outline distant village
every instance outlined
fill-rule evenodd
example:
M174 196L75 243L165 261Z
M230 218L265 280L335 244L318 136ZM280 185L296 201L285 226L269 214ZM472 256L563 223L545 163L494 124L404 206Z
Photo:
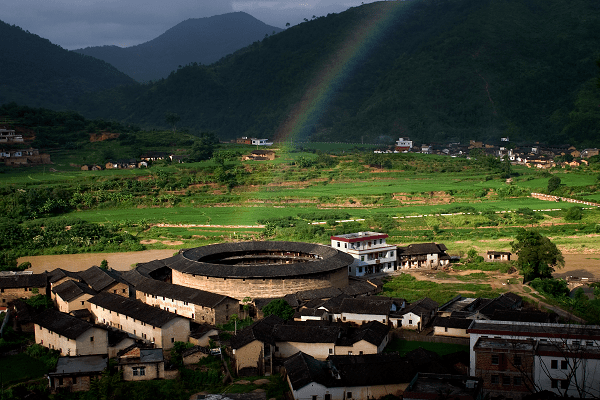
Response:
M577 167L583 164L589 164L586 159L600 154L597 148L578 149L568 144L560 145L546 145L538 143L525 146L516 146L511 144L509 137L502 137L498 143L490 144L479 141L470 140L469 144L453 143L430 145L413 146L413 141L408 138L400 138L392 149L378 150L374 153L407 153L411 152L425 154L432 154L471 158L473 150L480 150L483 155L496 157L504 160L507 156L511 163L523 165L532 168L548 169L559 166ZM554 159L561 156L561 160Z
M291 242L253 242L225 243L183 250L171 258L138 264L135 269L124 272L93 266L84 271L72 272L60 268L42 274L8 273L0 276L0 301L15 329L33 333L37 344L61 352L56 369L47 375L51 391L83 391L108 367L108 359L115 359L124 381L175 379L179 374L170 361L170 350L180 341L193 346L182 353L184 366L193 366L206 357L231 358L231 364L223 363L225 378L283 374L294 400L376 399L390 394L405 399L432 399L444 392L460 399L525 399L536 391L558 396L600 396L600 327L559 322L556 315L528 308L519 295L509 292L494 298L468 298L459 293L443 305L425 297L411 303L405 299L379 296L386 276L416 270L446 269L453 260L443 243L422 243L399 247L387 242L388 235L381 232L358 232L332 236L330 246ZM395 338L410 340L466 345L470 350L444 356L419 348L404 355L383 350ZM36 295L50 296L56 308L36 314L23 300ZM287 320L273 314L265 317L263 310L275 300L282 301L293 310L293 317ZM218 327L236 318L252 317L255 323L227 336ZM512 254L490 250L484 259L489 262L508 262Z

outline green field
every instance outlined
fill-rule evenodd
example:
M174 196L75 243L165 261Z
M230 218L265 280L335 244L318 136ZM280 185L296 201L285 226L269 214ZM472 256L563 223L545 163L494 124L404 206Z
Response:
M41 378L48 372L47 368L43 362L28 356L23 353L15 355L0 357L0 376L2 377L3 385L5 386L15 383L23 382L34 379Z
M428 342L410 341L399 339L393 339L384 350L386 352L397 352L402 356L411 351L420 347L426 350L434 352L442 356L448 354L461 351L469 352L469 346L463 345L443 343L434 343Z

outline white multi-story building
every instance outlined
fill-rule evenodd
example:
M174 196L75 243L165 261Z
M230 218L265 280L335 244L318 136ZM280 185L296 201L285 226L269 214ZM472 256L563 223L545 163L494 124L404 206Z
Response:
M399 138L399 139L396 143L395 150L398 151L409 151L411 150L413 146L413 142L408 138Z
M362 276L372 274L389 272L397 270L397 246L386 244L387 234L375 232L359 232L355 233L331 236L331 246L336 249L351 255L356 259L349 267L349 275L354 276Z
M269 142L269 140L267 139L255 138L251 138L251 143L252 145L263 146L269 146L273 145L273 142Z

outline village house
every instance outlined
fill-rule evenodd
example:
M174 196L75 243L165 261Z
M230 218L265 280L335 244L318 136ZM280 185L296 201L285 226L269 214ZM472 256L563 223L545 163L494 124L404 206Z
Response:
M350 324L329 323L325 321L320 323L292 322L285 324L274 325L273 336L275 343L275 357L286 358L300 351L322 360L331 355L356 355L381 353L389 341L389 327L379 322L374 321L356 328Z
M213 326L209 324L201 324L199 325L193 324L194 326L190 334L189 342L197 346L205 347L209 346L211 338L212 337L218 336L219 331Z
M21 134L17 134L16 135L15 130L11 130L4 128L0 128L0 143L23 143L24 141L23 137Z
M600 368L600 326L566 324L484 320L474 320L468 330L470 337L470 371L473 376L479 368L476 347L478 342L483 339L493 338L502 340L533 341L536 347L533 371L533 384L537 390L548 390L560 396L577 396L581 393L586 393L586 396L595 397L600 396L600 377L597 373Z
M511 252L493 251L487 251L486 258L485 256L485 261L492 262L498 262L496 261L505 262L509 262L512 254Z
M97 294L94 290L90 288L86 285L80 282L72 280L68 280L63 283L53 288L51 292L52 294L52 298L59 311L66 313L69 313L74 310L89 309L86 303L88 299Z
M62 356L75 355L107 354L108 338L106 329L96 326L64 313L54 310L47 310L44 312L34 317L35 335L35 342L45 347L55 350L59 350Z
M47 273L48 277L48 282L50 286L50 292L52 297L52 289L57 286L69 280L73 280L81 282L82 280L78 273L65 270L60 268L57 268Z
M399 267L403 269L422 268L438 268L448 265L450 261L450 256L446 253L447 249L444 244L428 243L424 243L420 244L412 244L406 247L399 247L397 252L398 254L398 261Z
M46 295L47 283L47 274L15 273L14 274L0 275L0 306L5 306L10 302L17 299L28 298L38 295Z
M114 328L106 328L108 332L108 352L109 358L116 358L119 352L139 342L128 333Z
M134 344L118 353L118 366L119 370L122 374L124 381L137 381L159 379L165 379L165 366L163 353L163 349L159 348L153 349Z
M119 272L114 270L108 269L109 270L102 269L96 266L93 266L86 270L78 273L82 280L84 282L95 291L99 293L104 292L111 293L126 297L129 297L129 284L123 279L121 277Z
M262 375L270 375L273 371L273 355L275 351L275 341L273 335L273 329L275 325L283 323L282 319L274 315L271 315L256 322L240 331L230 339L230 344L234 361L234 367L236 374L241 376Z
M378 297L358 297L356 298L344 298L341 303L338 309L339 314L334 314L334 319L338 321L347 322L351 322L360 325L373 321L378 321L385 325L392 324L397 326L397 319L400 312L406 307L405 299Z
M268 139L252 138L250 139L252 145L263 146L269 146L273 145L273 142L269 142Z
M85 171L100 171L104 168L103 167L97 164L86 164L81 166L80 170Z
M203 358L207 357L210 353L209 347L199 346L193 346L182 353L183 364L187 366L196 364Z
M249 155L245 155L242 160L252 160L257 161L272 160L276 159L275 152L271 150L253 150Z
M434 319L440 304L426 297L410 304L403 309L396 313L398 315L393 318L396 321L395 326L407 329L414 329L420 331L430 324L430 322Z
M331 247L338 250L353 256L355 260L349 267L349 276L362 276L379 273L395 271L397 268L397 246L393 245L388 245L386 242L388 235L384 233L374 232L359 232L355 233L331 236Z
M200 323L208 323L214 325L227 323L231 315L239 313L239 300L226 296L184 286L167 283L148 278L142 278L135 284L136 298L141 301L147 304L185 317Z
M472 320L464 318L450 317L452 316L444 317L439 316L434 319L433 323L434 331L434 336L444 336L464 338L469 338L467 331L472 321Z
M331 356L324 362L301 352L298 352L284 362L288 382L294 399L337 400L360 399L380 398L389 395L400 397L404 390L410 383L415 373L406 359L396 354L377 354L357 356Z
M102 292L88 300L90 311L96 323L111 326L131 334L136 338L153 343L157 347L169 350L176 341L187 342L190 334L190 324L188 319L146 304L140 301L130 299L110 293Z
M90 390L92 380L100 378L103 371L108 368L108 355L97 354L93 355L61 357L59 357L55 371L48 373L48 381L51 392L55 393L59 390L67 390L73 392Z

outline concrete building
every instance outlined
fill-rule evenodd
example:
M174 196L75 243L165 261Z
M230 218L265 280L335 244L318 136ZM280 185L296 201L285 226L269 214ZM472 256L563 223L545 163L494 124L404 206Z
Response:
M351 255L355 260L349 267L348 272L349 276L362 276L379 273L395 271L397 268L397 246L393 245L388 245L386 242L388 235L384 233L374 232L359 232L355 233L331 236L331 246L335 249Z

